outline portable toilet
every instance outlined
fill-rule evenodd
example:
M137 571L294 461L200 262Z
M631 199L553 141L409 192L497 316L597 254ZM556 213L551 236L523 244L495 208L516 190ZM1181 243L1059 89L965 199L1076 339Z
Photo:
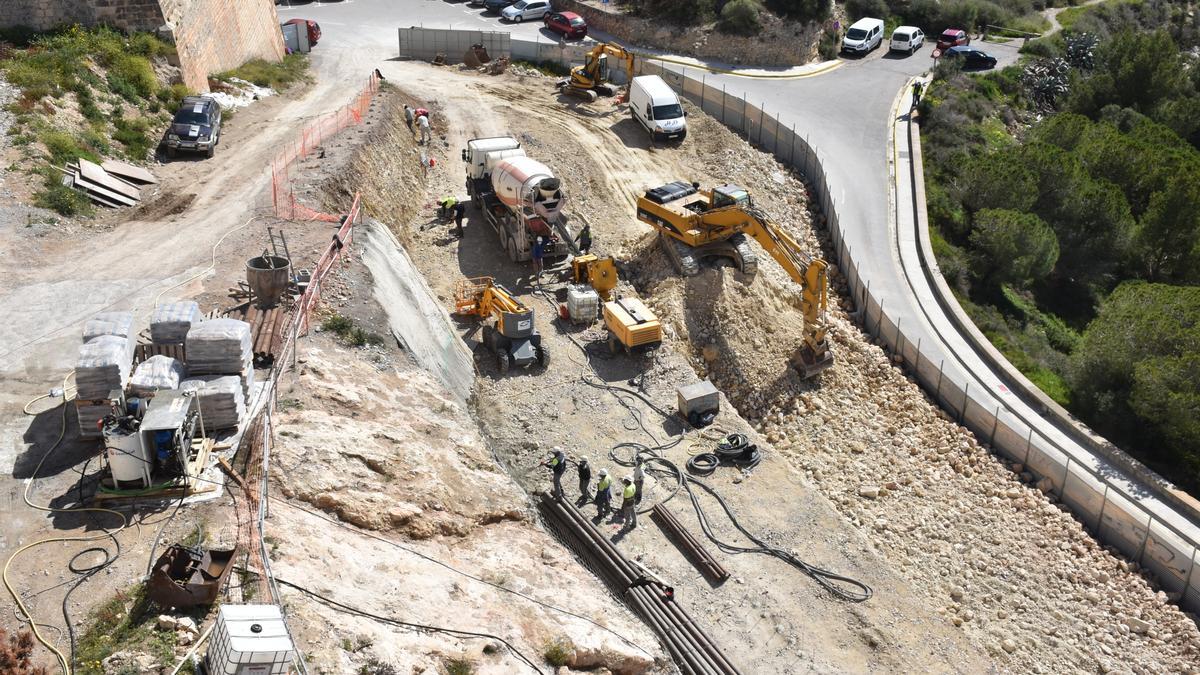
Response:
M279 606L267 604L220 605L217 619L206 655L206 671L211 675L284 675L290 672L294 654L294 646L283 619Z

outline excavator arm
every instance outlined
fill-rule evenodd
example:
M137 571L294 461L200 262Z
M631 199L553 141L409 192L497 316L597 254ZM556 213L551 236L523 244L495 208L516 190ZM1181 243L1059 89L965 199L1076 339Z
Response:
M701 222L703 226L717 232L741 232L755 239L801 288L801 309L804 320L803 337L804 343L794 364L806 379L833 365L833 356L827 342L828 324L826 314L828 303L828 264L824 260L811 258L791 236L777 226L757 207L744 205L716 208L702 215Z

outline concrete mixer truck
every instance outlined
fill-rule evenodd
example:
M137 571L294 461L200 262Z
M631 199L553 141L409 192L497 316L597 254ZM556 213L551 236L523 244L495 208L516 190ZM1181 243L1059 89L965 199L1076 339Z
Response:
M530 260L536 236L545 237L544 258L561 257L577 251L574 239L575 235L567 225L567 215L562 211L566 196L560 181L545 164L526 156L518 141L510 136L471 139L461 154L466 165L466 188L474 206L480 210L487 221L496 231L502 246L514 262Z

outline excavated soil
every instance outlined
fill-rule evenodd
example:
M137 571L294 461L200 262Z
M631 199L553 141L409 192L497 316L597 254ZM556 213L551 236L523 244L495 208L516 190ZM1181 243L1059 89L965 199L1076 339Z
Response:
M556 98L549 77L492 75L397 63L407 90L421 92L435 116L437 168L423 181L409 178L403 205L373 204L380 219L391 224L439 297L448 304L454 283L464 276L494 275L534 307L552 356L550 369L499 376L471 321L460 325L465 340L475 348L479 377L476 411L485 439L519 482L531 490L548 484L536 464L554 444L624 474L607 452L618 441L655 443L683 431L633 398L590 386L579 376L640 389L661 407L673 408L674 386L708 376L742 415L725 410L717 422L727 430L744 429L751 420L768 458L748 476L722 469L712 480L750 529L823 567L861 578L875 587L875 598L854 606L835 600L779 562L757 556L717 554L736 579L714 589L702 581L648 520L630 534L604 522L621 548L676 584L681 600L746 672L877 671L1150 672L1198 672L1200 631L1142 571L1100 545L1063 508L1022 480L1022 466L1008 466L940 412L849 319L850 302L839 295L830 311L837 364L816 382L801 381L786 365L800 338L797 288L766 255L754 280L725 267L685 280L675 276L648 228L635 220L633 206L640 191L676 179L741 183L772 217L818 255L825 240L801 179L689 105L689 136L681 147L651 146L623 107L604 100L590 106ZM459 242L430 220L433 202L444 193L463 193L458 151L471 136L517 134L529 154L553 168L571 195L568 209L592 222L597 252L619 257L623 292L638 292L665 322L667 342L654 357L609 359L586 345L603 337L600 329L559 326L547 297L562 289L563 271L550 271L537 283L527 266L510 264L479 215L469 211L466 238ZM377 192L398 188L396 173L381 181L375 173L388 157L418 157L421 149L401 131L347 178ZM665 454L678 462L707 442L691 435ZM679 497L668 504L698 534L692 508ZM834 291L844 291L841 276L833 269Z

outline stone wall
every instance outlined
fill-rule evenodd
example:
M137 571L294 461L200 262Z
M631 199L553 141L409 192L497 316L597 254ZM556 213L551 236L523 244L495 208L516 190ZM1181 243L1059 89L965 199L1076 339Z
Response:
M560 11L571 11L583 16L590 26L610 34L629 46L643 45L671 53L734 65L789 66L806 64L817 58L816 47L821 26L816 24L803 24L783 21L766 12L762 12L763 30L758 36L744 37L717 32L710 26L681 27L643 18L634 17L597 7L579 0L552 0L553 7Z
M0 0L0 26L24 25L43 31L63 24L108 25L125 30L154 31L166 25L176 44L184 82L191 90L208 91L207 75L231 69L255 57L275 61L284 57L285 51L273 0Z

